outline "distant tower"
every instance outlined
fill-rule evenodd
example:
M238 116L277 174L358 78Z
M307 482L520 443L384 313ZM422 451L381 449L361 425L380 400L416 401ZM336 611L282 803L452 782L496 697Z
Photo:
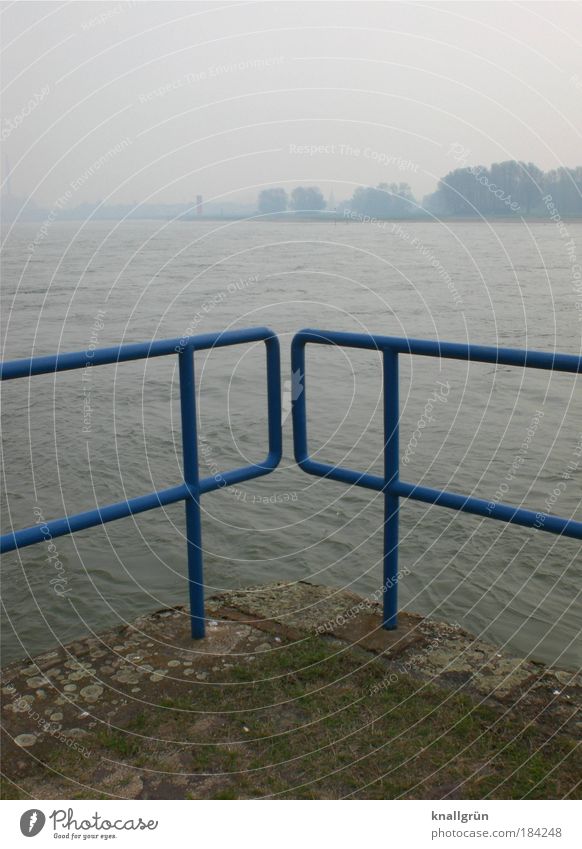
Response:
M328 209L332 211L336 211L336 202L333 190L330 193L328 201Z
M203 213L203 199L202 195L197 195L196 198L196 211L197 215L201 216Z
M5 172L4 177L4 184L5 186L4 193L7 197L11 197L12 193L11 188L11 174L9 161L7 153L4 156L4 168Z

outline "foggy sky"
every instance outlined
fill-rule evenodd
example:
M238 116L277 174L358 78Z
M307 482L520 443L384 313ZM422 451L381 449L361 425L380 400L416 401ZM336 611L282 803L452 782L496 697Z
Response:
M42 206L88 202L185 202L202 193L206 200L252 201L263 186L319 184L327 196L349 197L356 185L408 181L419 198L435 188L436 180L457 165L450 146L466 148L469 164L515 159L533 161L544 169L582 164L582 6L578 3L470 3L446 4L354 3L225 3L115 2L111 3L14 3L2 5L2 93L3 181L10 163L12 195L31 196Z

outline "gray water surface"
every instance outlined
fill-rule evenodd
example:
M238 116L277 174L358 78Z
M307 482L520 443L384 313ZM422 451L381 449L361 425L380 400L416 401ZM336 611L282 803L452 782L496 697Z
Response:
M291 443L289 345L293 332L307 326L581 353L581 293L576 290L573 263L582 253L582 223L567 222L574 253L552 223L416 223L118 222L53 223L39 241L37 224L15 225L7 235L3 258L5 359L266 324L280 335L283 352L284 461L274 475L204 497L203 535L208 592L275 580L308 580L372 594L381 584L383 503L375 493L304 475L294 467ZM4 531L174 485L181 480L180 426L176 359L163 358L5 383L3 401ZM582 392L576 376L404 356L401 360L401 450L404 479L582 519ZM406 501L401 507L401 603L404 608L453 622L518 653L567 667L581 666L582 549L579 542ZM4 662L133 618L141 612L187 601L183 506L179 504L53 541L56 553L42 543L4 558ZM381 369L374 352L319 348L308 350L309 445L319 458L357 469L382 473ZM263 347L259 345L197 354L202 476L261 459L267 451ZM409 442L424 414L421 439Z

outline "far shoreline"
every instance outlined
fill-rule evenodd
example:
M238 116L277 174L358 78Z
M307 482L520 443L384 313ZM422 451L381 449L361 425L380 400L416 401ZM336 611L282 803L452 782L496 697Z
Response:
M250 221L258 223L341 223L361 225L369 224L410 222L440 224L444 222L465 223L514 223L519 224L525 221L535 223L556 224L551 220L541 216L481 216L422 216L381 218L364 216L360 218L352 218L348 216L296 216L285 214L257 215L248 216L240 215L213 215L189 217L181 217L177 219L186 223L209 221ZM582 222L582 216L571 216L562 215L563 220L575 223ZM153 216L149 218L133 218L125 220L171 220Z

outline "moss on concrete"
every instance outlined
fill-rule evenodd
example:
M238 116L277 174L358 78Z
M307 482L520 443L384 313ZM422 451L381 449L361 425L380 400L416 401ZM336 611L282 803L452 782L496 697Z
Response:
M398 632L382 631L378 605L355 595L300 583L271 585L225 594L209 602L208 638L201 642L190 641L186 611L181 607L138 618L132 625L73 643L24 664L12 664L3 673L4 798L486 798L580 798L582 682L578 676L505 655L457 627L405 613Z

